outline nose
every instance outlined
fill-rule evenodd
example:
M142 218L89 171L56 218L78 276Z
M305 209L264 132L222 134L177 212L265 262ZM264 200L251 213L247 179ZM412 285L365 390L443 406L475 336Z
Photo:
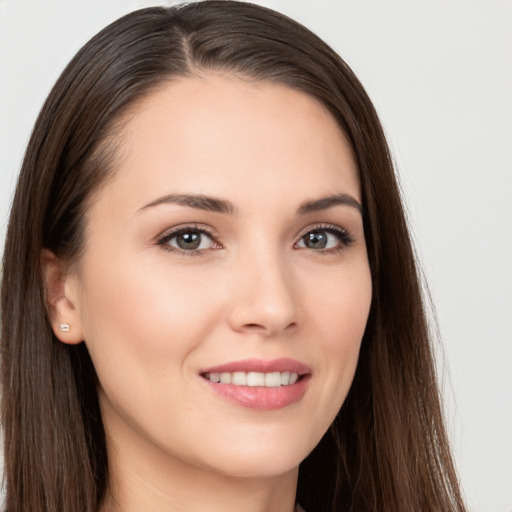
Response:
M291 270L278 254L263 251L263 254L242 258L233 274L232 290L228 315L228 321L232 329L238 332L254 333L269 337L293 331L297 327L299 319L298 298Z

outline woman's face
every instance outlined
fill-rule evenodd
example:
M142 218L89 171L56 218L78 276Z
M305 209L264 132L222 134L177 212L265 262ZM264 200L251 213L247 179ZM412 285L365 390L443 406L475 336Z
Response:
M166 464L208 469L225 475L268 476L293 471L319 441L341 407L353 379L371 300L371 282L362 223L360 186L351 148L333 118L312 98L283 86L212 74L170 82L144 100L127 119L119 136L120 147L113 177L93 198L86 217L86 247L77 269L66 280L66 294L74 310L70 334L84 339L98 374L100 403L109 441L117 447L118 457L136 458L143 468L148 457Z

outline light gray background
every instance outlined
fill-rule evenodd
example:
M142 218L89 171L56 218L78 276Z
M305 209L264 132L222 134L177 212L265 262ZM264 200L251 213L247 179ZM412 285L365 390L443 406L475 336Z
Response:
M508 0L400 0L270 0L258 2L285 12L313 29L339 52L361 78L382 117L395 156L418 249L437 310L444 351L444 362L441 366L448 422L460 476L471 510L479 512L512 512L512 273L510 269L512 262L512 148L512 2ZM57 0L0 0L0 240L3 244L9 204L22 155L39 108L61 70L79 47L104 25L130 10L156 3L140 0Z

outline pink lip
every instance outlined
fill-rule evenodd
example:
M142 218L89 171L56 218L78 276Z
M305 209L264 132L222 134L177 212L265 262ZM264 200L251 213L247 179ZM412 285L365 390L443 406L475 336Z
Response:
M205 373L224 372L232 373L236 371L269 373L274 372L283 372L287 371L299 374L299 380L292 385L276 387L255 387L216 383L204 378L204 382L217 394L229 401L247 408L265 411L280 409L299 401L305 394L311 378L311 368L297 361L286 358L267 361L258 359L243 360L204 369L200 373L203 378Z
M225 364L207 368L200 370L200 374L219 372L219 373L226 372L231 373L236 371L251 372L260 372L264 373L277 372L284 372L286 371L298 373L300 375L304 375L312 373L311 367L292 359L288 358L283 358L271 360L266 360L253 358L239 361L236 361Z

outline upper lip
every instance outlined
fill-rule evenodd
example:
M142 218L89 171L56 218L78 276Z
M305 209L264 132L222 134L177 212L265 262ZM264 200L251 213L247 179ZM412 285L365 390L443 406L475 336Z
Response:
M231 373L239 371L244 372L259 372L263 373L282 372L288 371L296 373L300 376L312 373L312 371L310 367L298 361L288 358L282 358L270 360L252 358L243 360L230 362L225 364L210 367L200 370L200 374L213 373Z

